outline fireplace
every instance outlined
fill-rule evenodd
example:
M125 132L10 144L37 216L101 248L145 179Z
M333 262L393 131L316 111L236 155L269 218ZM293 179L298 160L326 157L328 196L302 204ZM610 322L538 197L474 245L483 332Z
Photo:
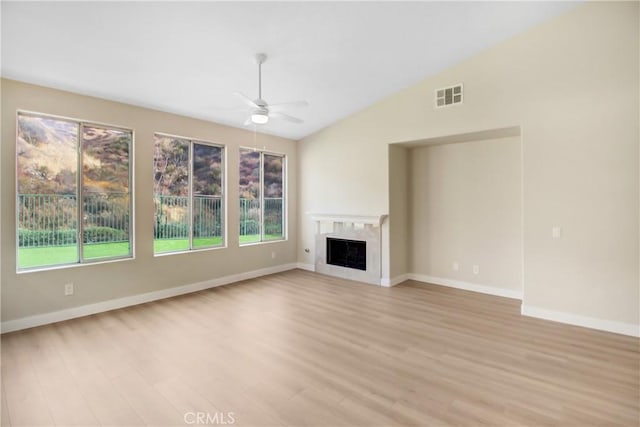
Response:
M316 223L315 244L315 258L314 271L319 273L381 286L381 280L382 258L381 259L382 224L387 215L358 215L310 213L312 220Z
M333 265L366 271L367 267L366 241L344 239L327 237L326 240L327 245L326 250L326 263Z

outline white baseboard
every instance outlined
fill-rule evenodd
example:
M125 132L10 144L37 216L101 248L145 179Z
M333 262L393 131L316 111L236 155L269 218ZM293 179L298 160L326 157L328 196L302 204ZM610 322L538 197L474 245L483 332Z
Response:
M314 264L298 263L297 264L297 268L300 269L308 271L315 272L315 266Z
M381 281L381 286L386 287L392 287L397 285L409 279L409 274L404 274L391 278L382 278Z
M115 299L73 308L2 322L0 326L1 333L6 333L112 310L203 290L232 283L299 268L310 271L315 271L314 264L292 263L237 274L162 290ZM605 320L529 306L522 304L521 309L522 315L631 336L640 337L640 325ZM461 289L510 298L522 299L522 292L448 279L418 274L405 274L389 279L381 279L381 285L387 287L394 286L407 280L413 280Z
M11 332L80 317L144 303L203 290L245 280L294 269L298 267L296 263L291 263L232 275L176 287L115 299L63 310L1 322L0 329L2 333Z
M621 334L636 337L640 337L640 325L606 320L589 317L535 307L521 304L521 315L526 316L544 319L577 326ZM408 274L408 279L429 283L509 298L519 299L523 300L523 292L477 284L449 279L417 274Z
M640 337L640 325L600 319L563 312L555 311L532 306L526 306L522 303L521 308L521 314L524 316L534 317L572 325L621 334L636 337Z
M450 287L477 292L487 294L503 297L522 300L523 296L522 291L513 290L478 284L451 279L411 273L407 275L409 279L428 283Z

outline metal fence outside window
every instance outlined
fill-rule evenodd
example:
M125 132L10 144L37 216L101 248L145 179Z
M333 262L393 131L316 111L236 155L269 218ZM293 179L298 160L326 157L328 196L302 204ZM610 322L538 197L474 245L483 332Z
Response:
M189 239L189 198L185 196L170 196L156 195L154 199L155 204L156 220L154 230L154 236L155 240L166 239ZM200 195L193 198L193 238L208 237L222 237L222 200L220 196L204 196Z
M77 194L18 194L17 198L18 210L18 244L20 248L32 247L72 245L77 242L78 230ZM82 210L81 216L84 230L83 243L116 242L129 241L129 195L125 193L89 193L83 195Z
M260 200L256 199L252 199L240 198L240 236L253 235L260 235ZM264 235L283 235L283 198L264 198Z
M17 198L18 208L18 246L22 248L51 246L62 246L76 244L78 235L77 194L19 194ZM103 243L129 241L130 224L129 199L128 193L90 193L83 195L82 216L84 232L83 243ZM154 226L154 239L187 239L189 235L189 197L156 195L154 199L156 218ZM193 202L193 238L222 236L222 199L218 196L195 196ZM260 201L255 199L240 199L240 236L260 234ZM283 198L264 198L264 235L283 235Z

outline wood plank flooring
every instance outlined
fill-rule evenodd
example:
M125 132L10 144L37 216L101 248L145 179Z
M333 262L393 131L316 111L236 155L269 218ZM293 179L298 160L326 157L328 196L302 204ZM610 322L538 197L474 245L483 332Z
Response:
M277 426L475 426L480 425L581 426L640 425L640 339L519 316L519 301L408 281L393 288L381 288L296 270L183 296L9 334L2 335L2 426L70 425L210 425Z

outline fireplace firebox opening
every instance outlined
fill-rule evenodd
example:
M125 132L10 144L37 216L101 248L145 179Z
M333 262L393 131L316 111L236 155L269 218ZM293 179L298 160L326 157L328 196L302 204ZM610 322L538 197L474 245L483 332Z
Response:
M333 265L367 271L366 254L366 241L361 241L333 238L327 237L327 255L326 262Z

